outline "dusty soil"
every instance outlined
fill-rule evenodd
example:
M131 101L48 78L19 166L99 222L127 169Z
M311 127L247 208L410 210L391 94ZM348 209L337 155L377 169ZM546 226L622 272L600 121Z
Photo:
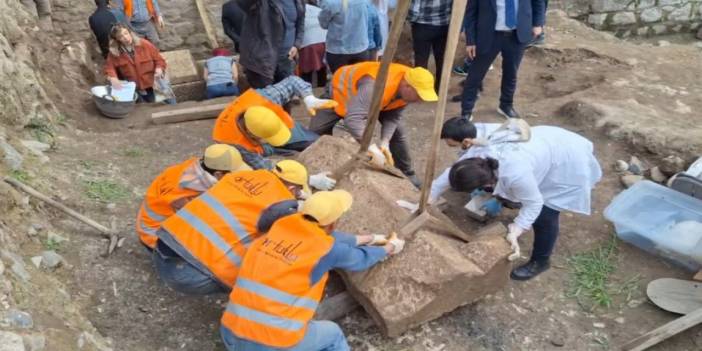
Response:
M381 336L364 311L356 311L340 321L354 350L595 350L613 348L676 317L646 302L644 291L647 281L662 277L689 278L691 274L620 242L614 283L640 276L637 292L629 301L618 297L613 306L586 313L574 299L567 297L570 278L566 260L572 255L600 245L613 235L613 228L602 216L603 209L622 188L611 166L616 159L626 159L634 153L653 162L671 152L700 153L699 127L700 114L675 112L675 99L698 112L702 107L699 79L688 73L692 67L699 67L700 52L690 47L670 47L677 55L628 44L556 19L548 29L549 45L527 51L521 71L516 106L532 125L553 124L581 133L594 142L605 176L594 192L593 216L562 215L561 233L551 270L530 282L512 282L502 291L475 304L464 307L393 340ZM137 113L122 122L100 118L87 99L75 101L70 121L78 130L67 130L58 141L58 151L50 156L56 171L51 187L70 205L107 224L112 216L129 239L123 248L107 259L100 257L106 243L93 232L66 219L54 224L71 236L71 243L61 250L74 269L57 271L58 276L68 282L69 293L78 299L83 311L102 334L112 339L116 350L222 350L217 328L225 296L187 297L167 289L155 276L148 255L133 234L134 218L144 190L161 169L198 153L209 144L212 120L154 127L146 122L146 113ZM609 115L575 116L558 113L566 103L580 100L611 104L633 98L659 112L656 119L645 119L658 133L687 140L685 145L642 139L653 144L640 143L640 134L618 132L634 119L623 115L622 120L599 123ZM424 104L408 109L405 118L417 171L423 170L435 106ZM474 116L480 122L501 122L495 111L499 90L499 62L489 74ZM128 188L129 196L111 205L86 198L83 181L107 178ZM702 328L695 327L658 346L656 350L693 350L702 348ZM452 194L447 212L459 225L475 226L462 212L463 198ZM455 160L455 152L442 145L438 167L442 169ZM459 105L451 102L446 115L458 115ZM459 77L452 77L451 95L458 93ZM676 95L652 93L673 85ZM498 220L507 221L515 213L505 213ZM293 115L304 116L304 111L296 108ZM522 246L529 247L529 234Z

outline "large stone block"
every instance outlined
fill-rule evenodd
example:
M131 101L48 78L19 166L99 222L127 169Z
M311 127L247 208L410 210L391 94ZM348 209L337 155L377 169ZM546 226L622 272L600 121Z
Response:
M688 3L683 6L677 8L669 13L667 17L668 21L673 21L677 22L684 21L689 21L692 17L691 18L692 12L692 4Z
M177 50L175 51L161 52L167 64L167 70L170 81L173 84L187 83L199 80L193 57L192 56L189 50Z
M611 21L612 25L626 25L636 23L636 17L634 13L632 12L620 12L613 15Z
M625 10L629 6L632 1L630 0L593 0L591 4L592 11L596 13L605 12L610 12L621 11Z
M510 266L506 259L511 250L503 237L507 230L500 224L489 229L489 234L474 233L468 243L426 228L403 237L406 241L405 250L399 255L392 257L364 272L340 272L349 291L372 317L386 335L394 337L413 327L434 319L460 306L477 301L487 294L493 293L506 284ZM354 204L338 225L341 230L353 233L386 233L399 230L409 218L409 213L395 204L398 199L416 201L420 193L405 179L401 179L360 166L337 183L337 187L351 192L354 196ZM298 160L305 164L312 172L335 169L350 159L359 146L355 142L327 136L323 137L298 156Z
M608 14L589 14L587 22L596 28L601 28L605 24Z
M661 9L657 8L650 8L641 12L640 17L640 18L643 22L648 23L660 21L662 17L662 13Z
M683 3L683 0L658 0L658 5L661 6L675 5Z

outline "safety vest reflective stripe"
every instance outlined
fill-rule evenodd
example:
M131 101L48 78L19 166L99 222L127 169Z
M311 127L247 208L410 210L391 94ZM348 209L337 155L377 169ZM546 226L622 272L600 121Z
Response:
M315 311L318 305L318 302L305 297L299 297L254 281L239 277L236 283L237 287L248 291L269 299L294 307L307 308L313 311Z
M206 204L228 225L239 240L245 247L248 247L253 239L247 232L241 224L221 202L208 193L204 193L198 198Z
M167 218L158 214L151 209L145 201L143 201L142 204L143 208L148 216L152 219L156 221L161 222Z
M346 96L349 97L355 95L356 91L356 87L354 83L355 74L359 67L360 66L354 65L346 66L340 68L344 71L341 73L341 77L337 86L337 88L340 92L346 90Z
M151 235L156 236L157 229L152 228L145 226L143 222L141 221L139 221L138 226L139 229L147 234Z
M229 302L226 308L226 312L230 313L244 319L275 328L291 331L298 331L305 327L306 323L300 321L284 318L255 310L236 304Z
M209 225L195 216L186 209L188 208L183 208L174 215L179 217L206 237L209 242L220 250L227 258L231 263L237 267L239 267L241 263L241 258L233 251L233 247L225 242Z

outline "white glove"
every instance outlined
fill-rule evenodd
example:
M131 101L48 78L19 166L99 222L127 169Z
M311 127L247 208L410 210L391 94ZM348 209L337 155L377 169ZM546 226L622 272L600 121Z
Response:
M408 210L412 213L416 212L418 210L419 206L419 204L410 202L403 200L396 200L396 204L401 207Z
M374 166L382 169L386 163L386 159L384 153L380 150L376 144L371 144L368 149L368 154L370 157L370 163Z
M372 238L370 242L366 245L377 246L382 246L387 244L388 243L388 239L386 235L378 234L371 234Z
M332 173L327 171L328 172L323 172L310 176L309 181L309 185L319 190L330 190L334 188L336 184L336 181L328 176Z
M519 236L523 234L524 230L520 227L513 223L508 224L508 233L506 239L510 244L513 252L508 257L508 261L513 261L521 257L520 251L520 247L518 241Z
M393 233L388 240L388 244L390 244L393 246L393 250L388 253L390 255L395 255L399 253L403 250L405 244L405 240L399 239L395 233Z
M392 167L394 167L394 160L392 154L389 149L389 141L382 140L384 141L381 141L380 151L382 152L386 159L387 164Z
M320 99L312 95L308 95L303 98L303 102L305 103L307 109L311 116L316 116L316 110L321 109L327 109L334 108L339 105L336 101L329 99Z

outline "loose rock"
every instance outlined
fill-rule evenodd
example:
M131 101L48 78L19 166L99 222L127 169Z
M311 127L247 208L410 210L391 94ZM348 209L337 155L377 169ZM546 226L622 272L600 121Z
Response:
M565 342L564 338L559 336L555 336L550 339L551 344L557 347L563 347L565 344Z
M12 170L19 170L21 167L23 162L23 158L21 154L11 145L2 137L0 137L0 152L2 152L4 156L3 160L6 165Z
M667 179L667 178L660 169L657 166L650 169L650 176L652 180L658 183L664 183Z
M632 156L629 162L629 166L628 170L635 175L642 175L643 173L646 169L642 161L635 156Z
M30 280L31 276L24 266L24 264L20 262L14 262L12 266L11 267L12 272L19 278L23 281L26 282Z
M57 243L67 242L70 240L69 239L62 236L51 231L49 231L47 235L47 240L50 241Z
M42 256L35 256L30 259L33 264L34 264L36 268L40 268L42 260Z
M63 257L52 250L47 250L49 251L43 251L41 256L43 260L42 261L43 265L47 268L54 268L59 266L63 261Z
M0 351L26 351L22 340L22 337L17 334L10 332L4 331L0 331Z
M619 172L623 172L628 170L629 168L629 164L625 161L621 160L617 160L615 165L615 169Z
M664 158L659 166L659 168L665 175L670 176L685 170L685 161L680 157L673 155Z
M10 310L6 312L3 319L4 323L9 324L11 327L24 329L33 328L33 320L30 314L26 312L14 309L10 309Z
M623 185L627 188L631 187L635 183L644 179L644 177L640 175L636 175L633 174L629 175L625 175L621 177L621 181Z
M27 335L23 336L23 339L25 347L28 351L41 351L45 349L46 345L46 338L41 334L36 334L34 335Z

